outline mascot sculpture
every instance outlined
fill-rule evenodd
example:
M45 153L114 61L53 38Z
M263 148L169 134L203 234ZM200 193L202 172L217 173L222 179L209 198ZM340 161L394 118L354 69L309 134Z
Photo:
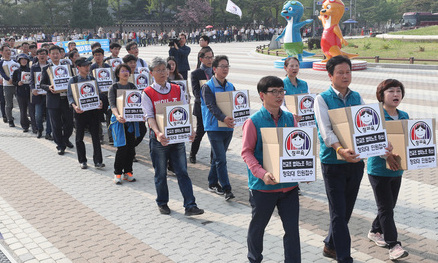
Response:
M304 9L303 5L297 1L286 1L283 7L281 15L286 19L287 25L281 34L277 37L277 41L284 37L284 48L288 56L296 56L300 62L303 57L313 56L315 54L303 50L303 45L300 30L304 25L311 23L314 19L308 19L302 22L300 22L303 15Z
M325 0L323 3L323 8L320 12L319 18L322 22L324 30L321 40L321 48L326 58L321 62L327 62L331 58L338 55L343 55L349 58L357 57L357 54L351 54L341 51L342 45L348 45L347 41L343 37L342 32L339 26L339 23L344 13L345 8L344 3L340 0Z

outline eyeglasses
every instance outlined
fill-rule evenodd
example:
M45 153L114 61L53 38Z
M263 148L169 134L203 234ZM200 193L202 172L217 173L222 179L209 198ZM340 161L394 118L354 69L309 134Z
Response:
M127 70L120 70L120 73L131 73Z
M231 67L230 65L221 65L217 67L221 68L226 69L227 69Z
M209 59L207 60L213 59L213 56L205 56L204 59Z
M273 90L267 91L264 93L272 93L274 96L283 95L285 94L285 90L283 89L275 89Z
M165 73L166 73L168 69L165 69L161 70L152 70L158 73L162 73L160 74Z

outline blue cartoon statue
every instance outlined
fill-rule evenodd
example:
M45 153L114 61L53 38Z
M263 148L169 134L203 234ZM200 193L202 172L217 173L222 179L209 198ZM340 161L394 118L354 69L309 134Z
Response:
M280 36L277 37L277 41L284 37L284 48L288 56L293 56L297 57L300 62L303 57L307 57L315 55L315 54L303 50L303 45L300 30L303 26L312 22L313 22L313 19L308 19L302 22L299 22L303 15L304 7L300 2L296 1L286 1L283 7L281 15L286 19L287 25L283 31Z

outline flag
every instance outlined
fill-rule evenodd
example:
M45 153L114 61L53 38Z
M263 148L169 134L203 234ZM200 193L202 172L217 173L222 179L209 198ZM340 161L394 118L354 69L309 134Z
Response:
M228 0L226 8L226 11L237 15L241 18L242 14L242 12L240 8L230 0Z

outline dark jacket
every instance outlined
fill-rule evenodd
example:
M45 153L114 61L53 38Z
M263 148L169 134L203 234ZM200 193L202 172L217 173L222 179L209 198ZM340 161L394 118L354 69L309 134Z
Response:
M13 85L16 86L16 92L17 96L24 97L28 97L29 99L30 93L30 85L28 84L24 84L20 86L18 84L19 81L20 83L22 72L30 72L30 69L28 65L25 66L20 66L20 68L14 71L12 78Z
M39 62L36 63L31 66L30 70L31 74L31 79L30 88L32 89L36 89L36 85L35 74L37 72L41 72L41 66ZM32 95L32 100L31 100L33 104L39 104L43 102L46 98L46 95Z
M180 72L187 71L191 70L190 69L189 63L188 61L188 57L191 51L191 48L186 45L183 46L178 48L179 49L173 48L172 47L169 51L169 56L174 56L177 62L178 68Z
M191 79L192 91L195 98L195 100L193 108L193 115L199 117L203 116L202 115L201 110L201 89L200 80L207 80L207 76L203 70L199 68L194 71L191 72Z
M61 107L61 103L68 103L66 94L63 96L60 95L60 93L52 93L49 88L51 84L50 79L48 73L49 67L55 65L51 62L42 69L42 73L41 78L40 87L46 91L47 91L46 100L46 107L50 109L56 109Z

